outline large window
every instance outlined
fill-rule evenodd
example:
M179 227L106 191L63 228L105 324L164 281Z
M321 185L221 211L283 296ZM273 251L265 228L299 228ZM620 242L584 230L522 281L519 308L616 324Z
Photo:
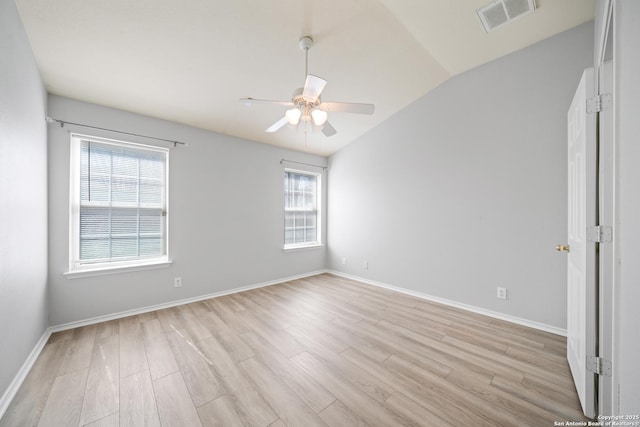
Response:
M167 237L167 176L168 150L161 148L83 136L73 134L72 138L71 175L70 272L146 265L168 262Z
M317 246L321 244L320 221L320 201L321 175L312 173L285 169L284 176L285 222L284 241L285 249L289 249L302 247Z

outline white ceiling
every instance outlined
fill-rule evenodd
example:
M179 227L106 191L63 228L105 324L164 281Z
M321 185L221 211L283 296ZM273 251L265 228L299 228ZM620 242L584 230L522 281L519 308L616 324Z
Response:
M145 0L16 0L46 86L50 93L143 114L243 138L323 155L333 153L443 82L455 75L593 19L596 0L537 0L537 10L487 34L483 29L474 11L491 1L486 0ZM319 132L309 132L306 144L302 127L296 130L286 126L272 135L263 131L283 116L285 107L256 104L248 108L237 100L243 97L289 100L293 91L304 84L304 55L297 45L303 35L312 35L315 44L309 52L309 72L324 78L329 82L323 94L323 101L363 102L376 104L376 112L371 116L330 113L329 120L339 133L328 138Z

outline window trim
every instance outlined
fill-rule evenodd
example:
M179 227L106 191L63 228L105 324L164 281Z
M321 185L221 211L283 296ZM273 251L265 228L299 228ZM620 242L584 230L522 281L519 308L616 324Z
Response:
M64 272L63 274L67 279L71 279L88 277L106 275L123 273L137 271L141 271L169 267L172 263L170 259L156 261L155 259L153 261L128 265L122 265L94 268L89 268L89 267L78 270Z
M285 167L284 172L288 172L316 177L316 241L312 242L296 243L288 244L285 242L286 226L286 200L284 200L284 187L283 190L283 218L282 225L283 251L285 252L323 247L322 236L322 173L293 168Z
M69 263L67 272L63 273L67 278L75 278L117 273L166 267L172 263L169 257L169 150L168 148L77 133L70 133L70 187L69 200ZM164 204L165 208L164 213L165 218L164 255L158 256L107 262L93 262L81 264L79 260L80 242L80 177L81 143L86 140L116 146L139 149L161 153L165 156L165 180L164 184L165 200Z

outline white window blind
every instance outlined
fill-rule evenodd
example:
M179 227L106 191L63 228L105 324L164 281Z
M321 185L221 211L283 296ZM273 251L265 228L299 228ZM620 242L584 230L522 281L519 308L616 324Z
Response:
M168 153L166 149L112 141L74 136L73 146L75 150L76 185L72 200L72 232L71 271L84 268L111 267L118 265L134 265L155 260L167 260L167 161Z
M284 177L285 221L285 248L289 248L320 245L319 194L320 190L320 175L290 170L285 170Z

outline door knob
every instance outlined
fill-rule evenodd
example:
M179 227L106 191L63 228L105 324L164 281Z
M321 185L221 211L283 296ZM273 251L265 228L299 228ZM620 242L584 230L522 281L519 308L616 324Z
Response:
M562 252L570 252L570 246L568 245L557 245L556 248L557 251Z

